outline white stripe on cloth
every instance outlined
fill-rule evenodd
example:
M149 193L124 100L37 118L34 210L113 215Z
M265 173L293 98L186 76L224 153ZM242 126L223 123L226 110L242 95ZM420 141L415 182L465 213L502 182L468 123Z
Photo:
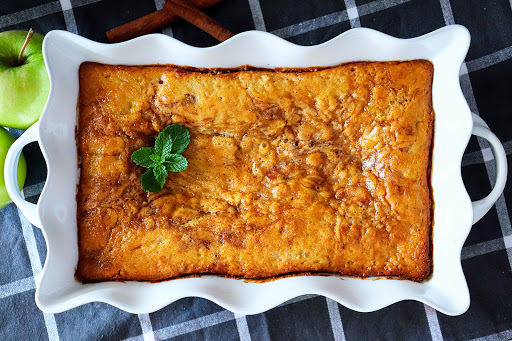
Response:
M502 233L504 237L512 234L512 228L507 206L505 200L503 193L498 199L495 204ZM461 72L465 72L460 77L460 81L463 92L469 104L471 109L475 114L479 115L478 109L471 82L469 75L467 71L468 70L467 66L464 62L463 64ZM446 24L454 24L455 22L449 0L440 0L444 19ZM496 165L492 162L485 162L485 164L491 186L494 185L496 181ZM485 139L478 137L477 139L481 150L491 147ZM510 267L512 268L512 249L506 249Z
M223 311L200 317L172 326L167 327L154 331L155 338L158 340L166 339L182 335L198 330L217 325L223 323L231 321L241 315L236 315L229 311L225 310ZM290 300L279 305L279 307L318 297L317 295L303 295ZM141 335L125 339L127 341L137 341L141 340Z
M424 306L428 323L429 328L431 335L433 341L441 341L444 339L443 338L439 323L436 310L429 306L425 304Z
M155 5L156 9L157 10L161 10L163 8L165 1L166 0L154 0Z
M248 0L253 20L255 27L256 30L262 31L266 31L266 28L260 2L259 0Z
M173 37L174 37L172 27L170 26L167 27L162 30L162 33L168 36Z
M272 31L270 32L283 38L287 38L295 36L321 28L326 27L349 20L349 16L346 9L342 11L336 12L313 19ZM396 6L411 1L411 0L377 0L357 7L359 17L370 14Z
M155 341L154 333L153 330L152 325L149 314L138 314L138 318L140 323L143 334L143 340L146 341Z
M361 27L358 10L354 0L344 0L345 5L348 17L350 21L351 28L360 27Z
M81 7L84 6L98 2L103 1L101 0L72 0L72 7L75 8Z
M502 250L506 247L504 242L504 238L500 238L492 240L472 245L467 246L462 249L461 255L461 259L463 260L478 256L489 253Z
M495 341L512 340L512 329L500 332L486 336L469 340L472 341Z
M144 341L144 339L143 335L138 335L136 336L130 337L123 340L124 341Z
M484 162L483 159L482 152L480 151L477 151L473 152L464 154L461 164L461 167L463 167L471 165L481 164Z
M40 257L38 252L36 243L35 236L32 224L28 221L21 211L17 208L23 235L27 249L36 286L39 282L40 276L42 271L42 267Z
M335 341L344 341L346 340L340 313L338 303L330 298L326 298L327 305L331 326Z
M295 303L310 299L317 297L319 296L312 294L307 294L309 295L304 295L297 297L294 298L279 305L277 306L280 307Z
M72 9L71 1L69 0L59 0L62 8L62 11L64 11Z
M21 23L41 17L52 14L57 13L61 11L61 7L58 1L47 3L17 12L0 16L0 28L1 28Z
M440 0L440 3L444 20L446 25L450 25L455 24L453 13L449 0Z
M28 221L18 208L18 213L22 229L22 233L24 237L34 278L37 287L40 277L42 271L42 267L40 257L38 252L35 238L34 231L32 224ZM43 312L43 316L45 323L49 339L53 341L54 340L59 340L59 336L56 322L54 314L46 313Z
M481 163L494 160L494 156L490 147L486 147L480 151L477 151L464 154L462 161L462 167L469 166L467 165L481 164ZM512 154L512 141L509 141L502 144L505 150L506 155Z
M251 338L249 329L246 317L245 315L235 314L234 314L237 327L239 335L240 341L251 341Z
M378 0L369 3L358 6L358 9L359 17L361 17L368 14L372 14L380 11L400 5L412 1L410 0L384 0L380 1Z
M512 248L512 235L509 235L503 238L503 239L505 247L506 248Z
M495 204L502 231L504 237L512 235L512 228L508 210L503 193L498 199ZM512 269L512 249L508 252L509 258L509 262Z
M465 63L467 67L466 72L472 72L487 68L494 65L512 58L512 46L508 47L495 52L488 55L483 56Z
M173 31L171 26L169 26L164 28L163 27L162 33L171 37L173 37ZM165 1L166 0L154 0L155 6L157 10L161 10L163 8Z
M4 15L0 17L0 28L2 28L13 25L36 19L52 14L61 12L63 8L60 1L54 1L52 2L37 6L14 13ZM73 8L75 8L83 6L101 1L102 0L73 0Z
M510 141L504 142L503 145L504 148L507 155L508 155L512 154L512 140Z
M491 148L483 148L481 151L483 159L486 162L493 160L494 160L494 156L492 151Z
M39 183L24 187L24 189L23 190L26 198L32 197L40 194L41 193L45 183L44 181Z
M479 113L478 112L476 101L474 96L471 96L472 93L472 89L468 72L467 73L467 68L465 63L463 63L461 67L459 80L466 100L467 101L470 108L471 112L475 113ZM468 88L469 85L469 90Z
M20 293L35 289L36 288L35 283L33 277L28 277L23 279L13 282L1 285L0 286L0 299L4 298Z
M321 28L329 26L348 20L348 15L345 9L344 11L332 13L296 24L272 31L272 33L283 38L287 38L295 36L315 30Z
M60 0L60 2L62 9L67 31L72 32L70 33L78 34L77 24L75 19L74 14L70 0Z
M186 334L209 327L221 324L230 321L234 320L234 314L229 311L225 310L220 312L219 312L208 315L191 320L171 326L154 331L156 338L160 340L168 339L177 336Z

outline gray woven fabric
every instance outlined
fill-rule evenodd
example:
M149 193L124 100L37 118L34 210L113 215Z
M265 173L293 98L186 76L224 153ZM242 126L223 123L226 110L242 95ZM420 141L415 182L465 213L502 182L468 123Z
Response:
M460 317L447 317L418 302L401 302L376 312L363 314L352 311L328 299L314 295L300 297L262 314L251 316L237 316L206 300L197 298L183 299L149 315L133 315L101 303L93 303L59 314L43 314L34 304L34 290L46 256L46 246L40 230L31 226L14 205L10 205L0 211L0 340L93 340L98 339L117 340L130 338L140 340L166 339L187 340L207 339L216 340L373 340L378 339L401 340L466 340L480 338L487 340L503 340L512 338L512 230L508 208L512 199L512 185L510 180L505 192L491 211L473 227L462 253L463 265L471 294L471 308ZM322 43L353 27L370 27L401 38L418 36L448 24L459 23L468 27L472 35L472 44L460 76L462 88L473 112L482 116L504 144L508 156L512 153L512 117L510 108L512 92L512 3L507 0L322 0L226 0L205 11L234 33L255 29L268 31L298 44L307 45ZM64 29L106 43L105 31L153 11L163 5L163 0L102 0L5 0L0 2L0 31L32 28L43 33L53 29ZM463 179L473 200L480 199L490 191L495 167L491 150L485 141L472 138L464 156L462 167ZM28 163L27 183L24 192L31 202L36 202L43 186L46 175L45 163L36 144L32 144L24 150ZM186 22L179 21L163 32L194 46L210 46L216 44L215 40ZM12 131L16 136L22 131Z

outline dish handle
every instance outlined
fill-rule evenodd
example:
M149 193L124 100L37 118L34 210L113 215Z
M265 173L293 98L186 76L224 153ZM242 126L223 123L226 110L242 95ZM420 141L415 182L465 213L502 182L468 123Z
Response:
M479 221L491 208L498 199L503 191L506 183L508 169L507 162L507 157L502 144L496 136L489 128L483 119L473 113L473 123L472 134L487 140L491 145L496 162L496 182L490 194L483 199L472 202L473 212L473 224Z
M36 205L25 200L22 196L18 186L17 173L19 158L23 147L32 142L38 141L39 135L39 124L37 121L19 137L11 146L6 156L4 171L4 178L7 191L10 197L28 220L37 227L41 228L42 225L38 213Z

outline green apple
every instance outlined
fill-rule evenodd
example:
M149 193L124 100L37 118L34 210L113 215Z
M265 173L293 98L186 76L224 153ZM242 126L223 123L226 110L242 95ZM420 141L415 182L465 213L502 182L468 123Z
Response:
M4 178L4 166L6 155L8 150L15 140L13 136L4 128L0 127L0 208L2 208L9 204L12 201L9 196L6 189ZM21 153L18 165L17 174L17 178L20 190L22 189L24 184L26 173L26 162L23 155Z
M18 57L27 37L27 31L8 31L0 33L0 125L20 129L26 129L38 120L47 99L49 91L49 80L42 54L43 35L36 33L31 37L18 62Z

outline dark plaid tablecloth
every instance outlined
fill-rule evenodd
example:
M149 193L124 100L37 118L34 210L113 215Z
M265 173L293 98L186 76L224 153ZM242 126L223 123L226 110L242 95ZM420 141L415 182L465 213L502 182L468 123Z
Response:
M471 306L465 314L457 317L446 316L418 302L401 302L373 313L357 313L321 296L302 296L262 314L251 316L238 316L204 299L185 298L151 314L133 315L101 303L93 303L59 314L43 314L34 303L34 291L46 256L46 247L41 231L33 227L12 204L0 211L0 340L25 340L46 339L57 340L132 339L145 340L162 339L191 340L201 339L222 340L374 340L379 339L410 340L503 340L512 338L512 230L508 206L512 204L512 183L509 179L505 192L486 216L474 226L467 240L461 256L471 295ZM466 26L472 34L471 48L460 73L461 86L472 111L482 116L504 144L508 156L512 151L512 0L225 0L205 11L234 33L255 29L268 31L295 43L305 45L322 43L353 27L370 27L394 36L405 38L424 34L448 24L458 23ZM163 0L0 0L0 31L32 28L42 33L55 29L64 29L97 41L106 42L105 31L163 7ZM488 194L495 179L495 163L489 146L485 141L472 137L462 163L463 178L472 199L479 199ZM47 177L45 164L36 143L25 148L28 172L24 194L35 203ZM186 22L178 21L163 32L191 45L210 46L217 43L214 39Z

